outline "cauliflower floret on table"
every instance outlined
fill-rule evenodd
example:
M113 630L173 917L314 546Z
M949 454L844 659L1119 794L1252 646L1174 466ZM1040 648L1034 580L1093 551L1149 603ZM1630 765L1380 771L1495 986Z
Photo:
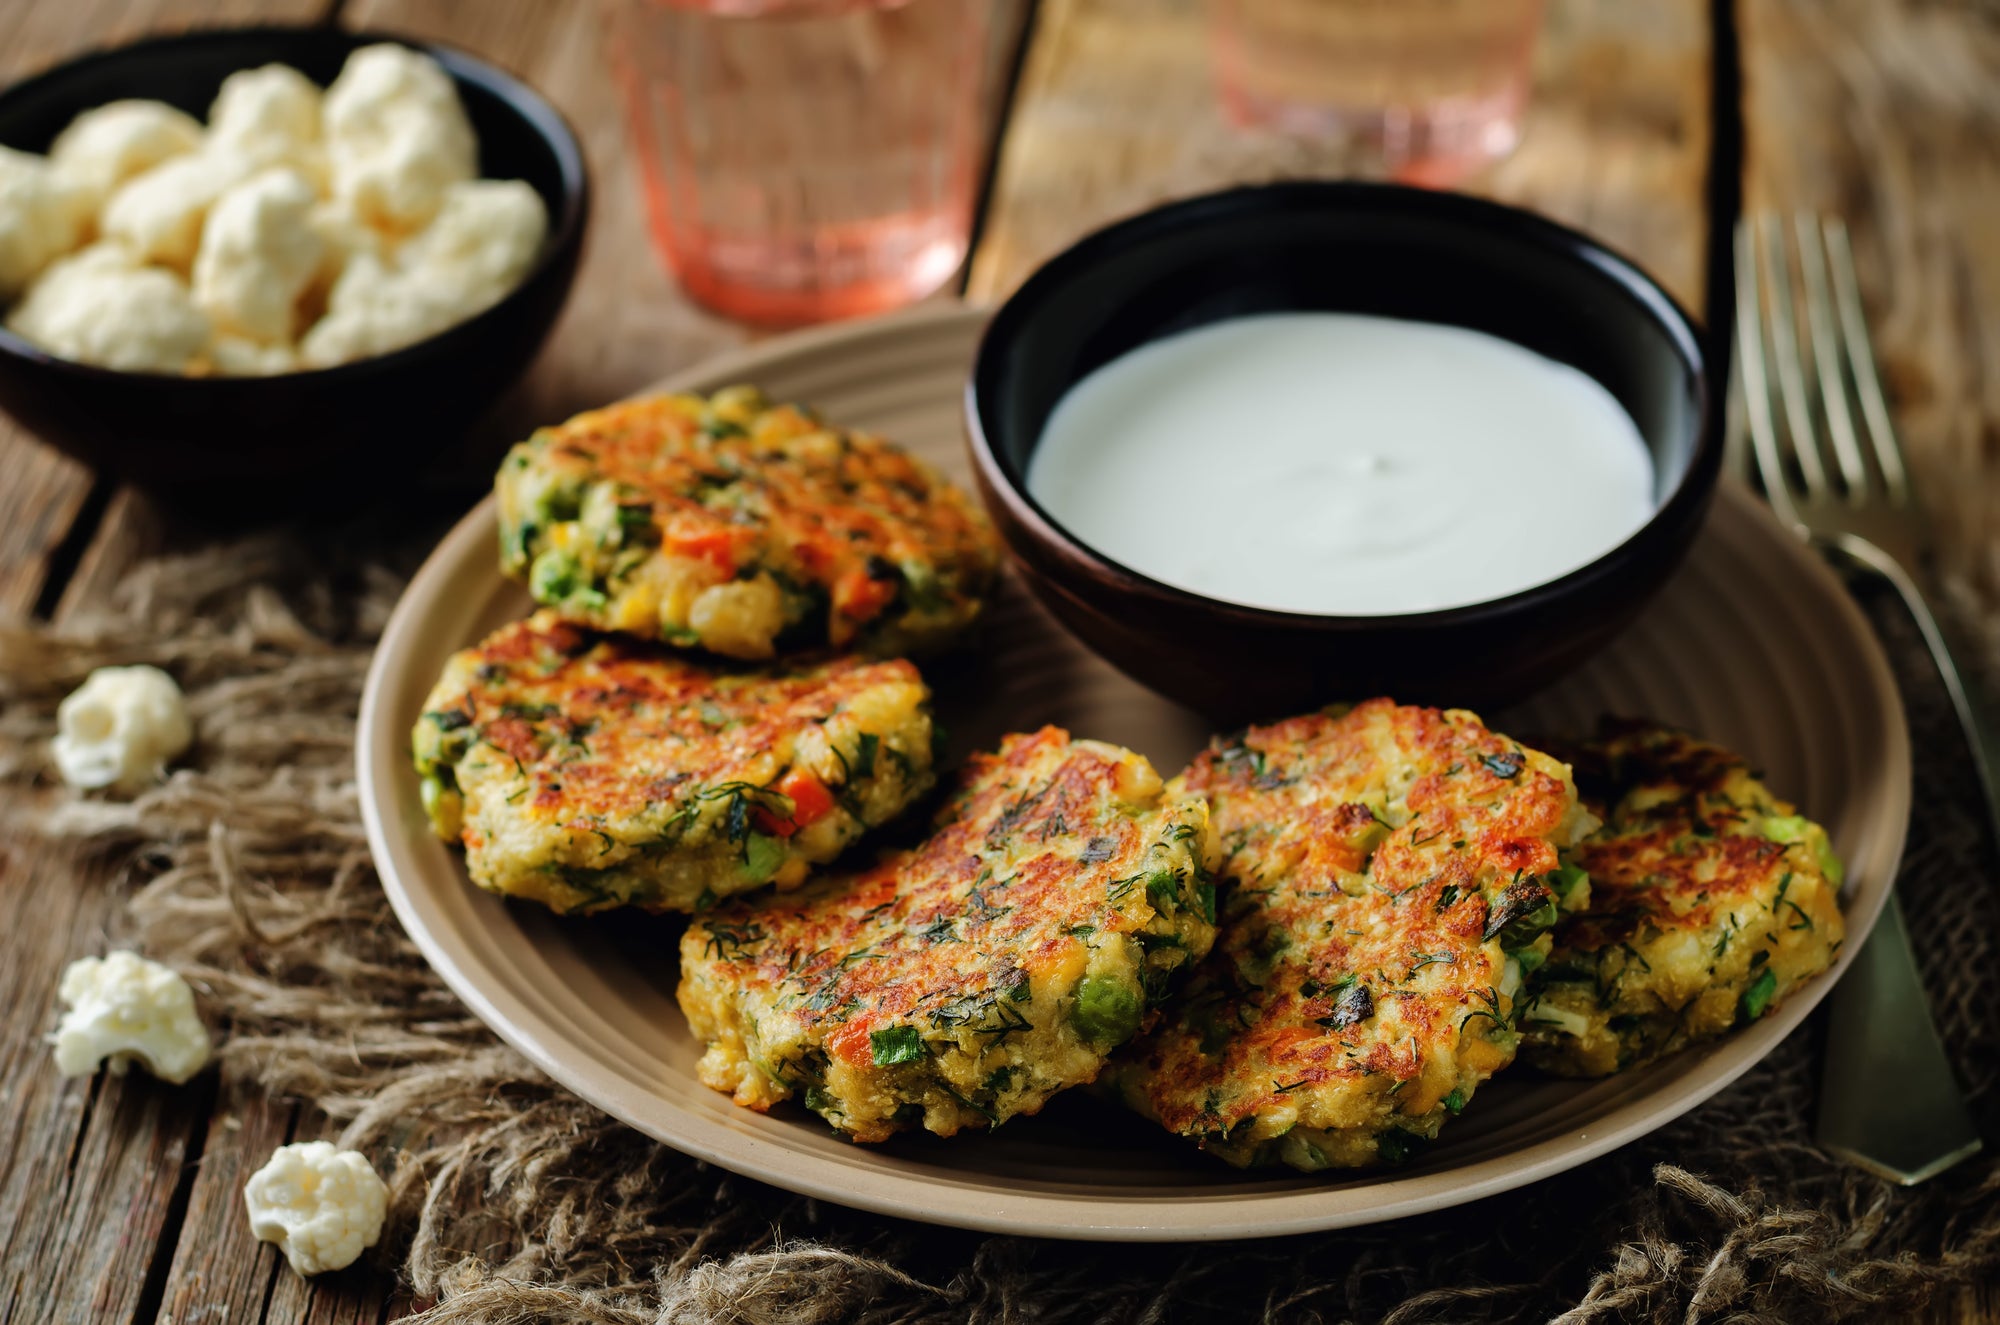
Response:
M54 170L44 158L0 146L0 302L14 297L49 264L82 243L90 223L91 198L87 190Z
M326 168L322 144L322 93L319 87L293 67L276 63L232 73L223 83L209 111L209 134L214 146L260 166L287 165L299 171L317 186L323 185Z
M194 261L207 215L219 197L256 170L254 164L238 154L212 148L173 158L128 180L111 195L99 220L102 237L122 243L142 261L159 263L186 272Z
M476 176L478 143L449 76L435 60L410 48L384 43L354 51L326 93L323 105L325 134L334 193L364 221L397 232L409 232L429 222L441 206L449 186Z
M318 198L308 179L288 167L275 167L252 176L225 193L213 206L204 228L193 270L193 296L218 331L258 342L283 342L293 339L301 294L320 271L327 245L312 222Z
M253 1233L258 1239L278 1245L296 1272L303 1276L344 1268L379 1241L386 1216L388 1189L365 1156L321 1140L282 1146L246 1183L244 1193Z
M524 182L476 180L451 186L434 223L405 243L392 261L365 252L354 257L329 291L326 315L307 332L301 344L301 360L311 366L325 366L390 352L460 323L493 305L517 286L539 251L547 229L546 211L539 195Z
M131 99L112 102L81 113L59 134L50 148L49 161L56 171L86 191L94 210L123 182L172 158L197 151L203 143L202 125L187 113L160 101Z
M210 1055L210 1038L196 1011L191 988L177 972L128 951L116 951L103 958L84 958L70 964L60 981L59 996L68 1009L52 1039L58 1071L68 1077L89 1075L105 1065L113 1075L124 1075L135 1060L153 1076L176 1085L187 1081L205 1065Z
M12 309L6 323L15 332L62 357L126 372L183 373L197 358L210 338L210 325L183 282L173 272L141 264L129 251L116 244L99 244L56 262Z
M78 689L64 699L58 709L58 732L51 750L65 782L80 788L114 787L134 792L160 779L168 762L185 751L192 742L193 728L183 693L167 673L149 665L97 668Z

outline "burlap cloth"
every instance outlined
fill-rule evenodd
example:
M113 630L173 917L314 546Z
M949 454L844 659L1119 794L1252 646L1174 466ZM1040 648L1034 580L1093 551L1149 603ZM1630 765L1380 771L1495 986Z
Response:
M0 776L14 782L15 832L49 832L128 864L130 941L187 973L220 1037L221 1071L323 1108L393 1181L390 1228L375 1257L407 1278L431 1322L1047 1322L1261 1319L1275 1321L1804 1321L1904 1319L1943 1291L2000 1276L2000 1155L1989 1154L1911 1192L1841 1167L1812 1145L1819 1020L1712 1102L1641 1142L1537 1186L1435 1215L1330 1235L1187 1247L1102 1246L962 1233L866 1215L747 1182L655 1144L553 1086L476 1022L434 976L394 921L368 861L350 768L353 721L369 651L400 584L423 538L394 553L352 534L242 543L151 563L123 585L112 610L61 628L0 625ZM1881 602L1873 606L1901 671L1918 753L1915 815L1901 888L1939 1022L1989 1137L1994 1135L2000 1042L2000 896L1964 747L1906 621ZM134 803L76 798L48 787L44 750L55 702L95 665L140 661L169 667L190 693L200 741L191 766Z

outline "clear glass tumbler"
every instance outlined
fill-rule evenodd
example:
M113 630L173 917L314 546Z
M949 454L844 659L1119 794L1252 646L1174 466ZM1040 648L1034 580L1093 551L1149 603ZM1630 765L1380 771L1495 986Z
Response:
M1209 0L1214 56L1224 104L1232 120L1240 125L1345 142L1357 156L1401 181L1446 186L1513 150L1531 82L1533 52L1544 0Z
M614 61L623 80L655 241L690 296L728 315L764 324L794 324L884 310L931 294L956 270L967 252L976 179L987 0L615 0Z

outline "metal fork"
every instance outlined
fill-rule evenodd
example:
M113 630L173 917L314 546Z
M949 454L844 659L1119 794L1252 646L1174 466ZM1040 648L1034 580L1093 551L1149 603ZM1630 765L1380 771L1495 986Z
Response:
M1774 512L1803 539L1836 551L1891 583L1918 624L1964 727L1996 831L2000 833L2000 802L1993 779L2000 752L1986 706L1919 586L1928 563L1926 527L1879 382L1845 228L1838 219L1799 215L1788 229L1778 218L1748 218L1736 229L1736 356L1750 455ZM1892 895L1880 921L1834 994L1816 1137L1825 1149L1903 1185L1921 1182L1979 1151L1981 1144L1927 1008L1899 901ZM1795 311L1804 308L1803 333Z

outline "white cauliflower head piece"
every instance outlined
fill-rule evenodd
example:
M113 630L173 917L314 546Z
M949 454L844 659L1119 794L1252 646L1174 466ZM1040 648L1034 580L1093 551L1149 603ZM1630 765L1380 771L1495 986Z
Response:
M324 127L335 195L367 223L395 232L409 232L432 220L451 184L473 178L477 170L477 140L448 73L429 55L388 42L354 51L324 97Z
M210 337L209 320L194 303L186 284L173 272L141 264L130 252L117 244L98 244L55 262L8 314L7 325L23 337L64 358L130 372L179 373L186 370Z
M282 1146L245 1184L244 1194L253 1233L258 1239L276 1244L302 1277L344 1268L379 1241L386 1215L388 1188L364 1155L321 1140Z
M52 1039L58 1071L68 1077L91 1075L102 1065L115 1075L124 1075L133 1061L141 1063L152 1076L176 1084L185 1083L208 1062L211 1039L196 1010L191 988L177 972L128 951L116 951L103 958L84 958L70 964L62 977L58 995L68 1009Z
M209 212L193 267L193 296L218 331L258 342L287 342L294 337L300 296L319 272L326 253L326 242L312 220L318 197L310 181L290 167L275 167L251 176L222 195Z
M197 151L203 143L203 128L197 119L160 101L129 99L112 102L80 113L58 136L50 148L50 162L57 172L87 191L93 207L100 206L121 183L169 159Z
M329 291L326 315L308 331L301 343L301 359L312 366L329 366L400 349L471 318L496 303L519 284L539 252L547 230L547 213L539 194L522 181L471 180L450 186L434 222L398 248L392 260L379 254L355 254Z
M408 241L398 256L398 266L421 279L452 286L464 317L491 305L519 284L542 246L548 226L547 212L539 193L523 180L481 180L452 184L433 223Z
M130 792L141 789L162 777L166 763L187 750L194 732L183 693L169 675L154 666L100 667L58 707L58 734L53 743L53 756L66 783L82 788L116 787Z
M92 201L88 191L56 171L41 156L0 147L0 303L14 297L51 262L80 245L88 231Z
M215 376L236 377L268 376L296 372L300 367L296 348L290 345L266 343L225 335L218 335L208 348L206 356L209 371Z
M289 66L275 63L239 71L225 79L209 111L209 131L214 144L259 166L290 165L316 180L322 176L322 90L302 73Z
M111 195L100 217L100 235L123 245L143 261L159 263L186 273L194 261L209 208L229 189L255 171L256 165L241 155L213 148L175 157L128 180Z

